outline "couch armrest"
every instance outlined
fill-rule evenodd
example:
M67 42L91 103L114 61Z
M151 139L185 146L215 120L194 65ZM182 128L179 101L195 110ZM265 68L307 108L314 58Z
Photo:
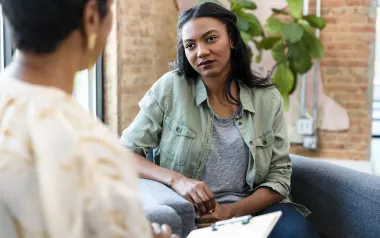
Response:
M159 213L163 205L172 208L178 215L181 219L182 226L182 230L179 234L185 237L195 228L195 215L196 217L194 206L189 202L176 193L168 187L158 182L144 179L139 179L139 188L143 202L144 209L147 214L149 218L157 217L157 215L151 213ZM176 224L170 224L171 219L168 218L166 222L173 227L179 226ZM158 220L160 221L152 220L152 222L158 222L162 223L162 219Z
M377 237L380 233L380 177L360 172L340 166L312 159L291 155L293 165L292 184L292 196L296 202L304 205L311 210L312 214L310 219L317 227L321 234L327 237Z

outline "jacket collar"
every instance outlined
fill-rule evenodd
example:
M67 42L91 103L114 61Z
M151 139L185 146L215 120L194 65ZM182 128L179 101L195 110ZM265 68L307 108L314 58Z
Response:
M240 93L240 100L242 104L242 109L248 111L252 113L256 113L255 112L252 102L250 92L251 90L246 85L242 84L239 81ZM196 102L197 106L198 106L207 100L207 91L205 86L200 76L198 76L196 80Z

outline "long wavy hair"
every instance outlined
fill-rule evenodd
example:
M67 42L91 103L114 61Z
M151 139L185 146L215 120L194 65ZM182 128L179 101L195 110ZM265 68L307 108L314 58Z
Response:
M180 15L177 27L178 41L177 58L172 64L173 68L176 69L178 74L183 75L189 80L193 80L197 78L199 74L189 63L186 57L185 50L182 39L182 29L185 24L192 19L204 17L210 17L218 20L226 25L228 34L234 45L234 49L232 49L230 62L231 64L231 68L224 86L225 95L229 103L239 105L241 101L237 98L234 98L231 93L231 85L235 80L251 88L265 88L273 85L270 81L270 73L267 77L263 77L253 72L250 66L250 60L246 44L244 43L237 25L237 17L232 12L217 4L211 2L207 2L193 7L184 12Z

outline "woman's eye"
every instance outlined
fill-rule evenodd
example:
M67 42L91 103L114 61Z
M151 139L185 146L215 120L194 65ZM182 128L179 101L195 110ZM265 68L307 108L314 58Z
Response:
M184 47L187 49L191 49L196 45L192 44L188 44Z
M209 42L213 41L218 37L214 36L209 36L211 37L208 37L206 41Z

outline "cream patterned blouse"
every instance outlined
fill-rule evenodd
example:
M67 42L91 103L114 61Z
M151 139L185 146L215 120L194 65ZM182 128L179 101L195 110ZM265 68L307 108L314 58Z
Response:
M146 238L151 237L151 228L144 215L138 192L135 167L135 162L127 157L117 135L113 135L105 126L82 108L72 97L57 89L28 84L17 80L1 77L0 82L0 238L24 237L28 238L63 237L68 238L91 237L121 237Z

